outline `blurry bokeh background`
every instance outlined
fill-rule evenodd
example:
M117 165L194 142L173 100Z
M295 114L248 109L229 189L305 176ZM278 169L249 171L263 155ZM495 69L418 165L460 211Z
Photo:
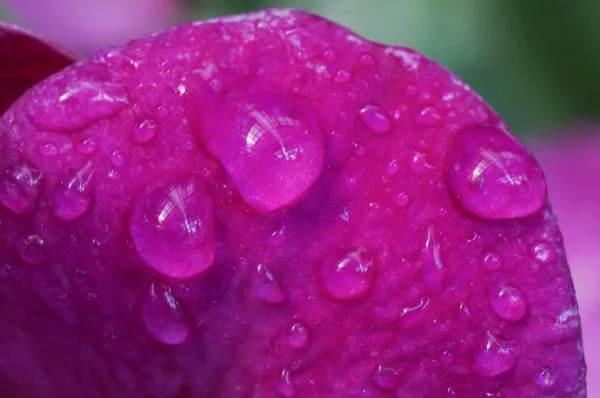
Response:
M55 31L75 29L99 36L98 43L122 41L176 21L202 19L220 14L237 13L273 6L297 7L318 13L352 28L359 33L375 41L412 47L440 62L462 77L500 113L519 136L541 132L553 127L600 117L600 23L600 0L578 0L571 4L561 0L373 0L156 0L0 0L0 13L7 19L20 22L71 47L77 47L76 40L91 40L84 34L54 32L39 18L50 18L52 12L72 20L70 24L62 21L54 25ZM76 18L85 9L93 9L92 3L102 4L102 11Z

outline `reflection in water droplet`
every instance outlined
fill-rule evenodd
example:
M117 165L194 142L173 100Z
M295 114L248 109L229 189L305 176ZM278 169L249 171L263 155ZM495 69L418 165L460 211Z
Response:
M244 90L245 96L231 96L214 105L215 109L206 111L201 133L210 152L221 161L237 188L248 204L261 211L268 212L289 204L297 199L312 186L321 173L324 153L323 140L320 129L311 107L304 99L288 93L285 97L274 94L267 89L259 87L254 92L250 89Z
M482 265L486 270L491 271L497 271L503 266L503 262L502 258L500 254L496 252L488 252L483 254L482 261Z
M155 120L148 119L139 123L132 128L132 138L134 142L140 144L149 142L155 135L157 126Z
M69 178L65 179L54 194L53 209L56 216L65 221L70 221L78 218L84 214L89 208L91 200L92 180L95 170L92 162L88 162L84 167Z
M197 275L211 266L216 252L216 247L212 201L202 182L192 177L181 177L161 186L155 188L138 199L135 203L129 226L134 245L140 255L148 265L166 276L182 278Z
M524 294L516 287L509 285L494 284L489 288L488 297L490 305L496 314L506 321L515 322L521 320L526 314L528 305Z
M289 329L286 335L286 340L289 345L296 348L303 348L307 347L310 341L310 336L308 328L303 322L298 321Z
M543 388L548 388L553 387L556 381L556 377L552 371L549 367L544 367L535 375L534 381L537 385Z
M331 256L325 259L321 264L321 275L326 291L334 298L341 300L346 300L358 298L366 294L373 284L375 275L375 267L372 259L360 249L344 256L338 257Z
M343 69L339 69L336 73L334 77L334 81L337 83L346 83L350 81L351 79L351 73L347 70Z
M439 110L434 107L430 106L425 108L415 116L415 120L418 124L427 125L436 125L440 123L442 119L442 116Z
M372 132L379 134L384 134L390 131L392 126L392 121L386 111L380 107L376 105L366 105L360 109L359 113L363 121L369 128Z
M536 242L531 248L531 254L535 261L543 265L547 265L553 263L556 259L557 254L555 249L551 243L547 242Z
M391 389L397 386L399 382L400 372L396 369L389 367L385 367L380 365L376 371L372 375L373 382L378 386L384 389Z
M256 267L257 272L254 283L255 287L256 295L263 300L270 303L280 303L286 298L285 294L281 286L269 269L263 264L258 264L257 269Z
M474 215L486 219L514 219L528 216L539 212L545 203L547 190L542 173L537 163L524 147L513 138L501 131L491 127L476 127L459 132L456 136L447 157L447 180L452 194L463 208Z
M485 377L493 377L510 371L515 365L521 354L521 348L517 343L513 342L503 341L488 332L485 342L476 352L474 366L475 370L481 375Z
M423 263L422 268L422 277L427 287L435 291L441 291L443 288L447 272L446 268L443 263L440 256L440 247L435 238L433 227L429 225L426 242L421 254L421 258Z
M39 193L42 172L33 165L27 162L21 162L11 166L3 173L0 185L0 202L7 208L18 214L26 214L31 212L35 207Z
M157 284L153 283L147 291L142 303L142 315L143 321L148 331L153 338L162 343L170 345L180 345L188 339L190 332L190 327L177 300L172 296L171 289Z
M285 397L296 397L296 390L292 383L288 369L283 369L280 379L277 384L277 390Z

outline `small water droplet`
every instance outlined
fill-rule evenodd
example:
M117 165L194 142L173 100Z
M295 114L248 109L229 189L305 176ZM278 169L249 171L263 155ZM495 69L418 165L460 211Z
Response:
M505 341L500 340L495 336L488 332L485 342L476 352L474 366L475 370L481 375L485 377L493 377L510 371L515 365L521 354L521 349L519 345L513 342Z
M202 182L192 177L183 176L151 190L136 201L129 224L130 232L137 251L148 265L166 276L181 278L194 276L204 271L212 265L216 251L216 247L212 201Z
M396 369L389 367L385 367L381 365L375 371L372 375L372 379L375 384L380 387L384 389L391 389L395 387L399 384L400 379L400 372Z
M132 138L135 143L141 144L149 142L155 135L157 126L155 120L147 119L135 125L132 130Z
M448 364L452 364L454 361L454 356L450 351L446 350L445 351L441 353L439 358L442 363Z
M42 156L52 156L58 154L58 147L53 143L49 142L47 143L41 144L39 148L39 151Z
M404 308L401 315L401 323L403 327L408 328L414 327L420 323L426 315L426 311L430 303L430 299L426 298L421 298L420 302L414 306L410 307Z
M357 156L361 157L365 155L366 153L366 149L362 144L358 143L353 143L354 151Z
M543 388L550 388L554 385L556 381L556 377L552 371L549 367L544 367L535 375L534 381L537 385Z
M44 254L43 247L45 242L38 234L34 234L28 236L21 240L17 244L17 249L23 260L30 264L38 264L42 262L44 258Z
M396 159L392 159L388 165L387 169L387 173L389 176L393 176L394 175L399 171L400 167L399 163Z
M429 226L425 245L421 254L421 258L423 263L422 268L422 277L426 285L431 289L435 291L441 291L443 288L447 272L446 268L443 263L440 256L440 247L435 238L433 226Z
M437 108L431 106L427 106L422 110L415 116L415 120L418 124L427 125L437 125L442 121L442 116L440 112Z
M422 176L430 171L435 169L435 167L428 163L426 154L419 152L415 152L413 156L410 160L410 166L412 171L417 175Z
M418 93L418 89L415 85L411 84L407 86L405 90L405 94L409 97L413 97L414 96Z
M302 98L288 95L284 97L271 93L269 89L258 88L254 91L248 89L244 98L228 98L217 104L215 110L202 113L212 116L204 118L202 132L205 143L211 153L221 161L240 193L248 204L260 211L269 212L296 201L302 194L310 188L319 176L323 165L324 145L320 128L310 105ZM222 115L218 118L212 117L216 114Z
M498 253L493 251L489 252L483 254L481 265L482 264L483 268L489 271L496 271L500 269L503 265L503 261L501 255Z
M331 62L335 61L336 57L337 59L337 54L335 50L330 48L324 52L323 57L326 61Z
M543 175L537 163L524 147L513 138L501 131L491 127L478 127L459 131L447 156L447 180L451 192L461 206L471 214L486 219L514 219L528 216L539 212L544 206L547 190Z
M402 192L394 196L394 202L397 206L402 207L406 206L408 204L409 198L407 194L403 192Z
M276 230L269 235L266 240L267 245L272 247L276 247L280 246L284 243L285 239L286 226L282 226L282 227Z
M348 300L360 297L367 293L372 286L374 281L375 273L373 260L365 253L361 249L338 257L331 256L321 263L321 274L325 289L332 297L341 300Z
M153 283L147 291L142 303L142 315L143 321L148 331L153 338L162 343L170 345L180 345L188 339L190 332L190 328L179 303L173 296L170 288Z
M18 214L26 214L33 211L39 195L39 187L42 176L42 172L29 162L21 162L10 166L4 173L0 185L0 201L5 207Z
M296 390L292 383L288 369L284 369L279 380L277 384L277 390L285 397L291 398L296 396Z
M349 82L351 79L351 72L345 69L341 69L336 72L336 73L334 77L334 81L337 83L341 83L340 84Z
M269 269L263 264L258 264L256 269L257 273L254 281L256 294L258 297L267 302L275 304L282 302L286 297L286 296L281 286Z
M299 349L307 347L310 341L310 334L307 326L302 322L299 321L293 324L286 334L286 339L287 343L291 346Z
M360 60L359 59L360 64L368 66L372 66L376 64L376 60L375 60L374 56L368 53L365 53L361 55Z
M516 287L509 285L494 284L489 288L488 295L490 305L496 314L503 319L510 322L515 322L521 320L525 315L527 311L527 301L523 293Z
M89 208L91 200L92 180L95 170L92 162L88 162L84 167L73 175L63 181L54 194L53 209L56 216L65 221L70 221L78 218L84 214Z
M92 154L96 151L97 147L97 143L96 139L92 137L89 137L84 140L78 143L76 148L79 153L87 155Z
M359 113L364 123L368 126L370 130L377 134L384 134L390 131L392 125L392 121L386 111L380 107L376 105L366 105L360 109Z
M112 153L109 157L111 163L116 167L120 168L124 166L124 158L122 152L118 150L116 150L112 152Z
M531 254L535 261L542 265L546 265L550 264L556 260L557 253L555 249L551 243L547 242L536 242L531 248Z

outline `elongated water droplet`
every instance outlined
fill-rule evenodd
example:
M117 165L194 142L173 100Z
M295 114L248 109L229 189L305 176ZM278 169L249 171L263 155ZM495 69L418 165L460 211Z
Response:
M427 314L427 309L431 300L427 298L422 298L419 303L411 307L407 307L403 309L400 320L401 324L406 328L410 328L415 326L419 324Z
M283 301L286 296L281 286L269 269L263 264L259 264L257 267L257 272L255 278L255 290L258 297L269 303L279 303Z
M133 127L132 132L132 138L134 142L140 144L149 142L155 135L157 127L155 120L148 119L139 123Z
M515 322L521 320L526 314L528 305L524 294L516 287L509 285L494 284L489 289L488 294L489 302L492 308L497 315L506 321Z
M212 201L202 182L191 176L182 176L150 191L136 201L129 224L131 236L138 252L148 265L166 276L182 278L197 275L211 266L216 252L216 247Z
M332 297L341 300L346 300L358 298L366 294L373 284L375 275L375 267L372 259L365 253L361 249L342 256L330 256L321 263L321 274L325 289Z
M65 221L70 221L78 218L84 214L89 208L91 200L92 180L95 170L92 162L88 162L84 167L73 175L63 181L54 194L53 209L56 216Z
M142 317L145 325L148 331L153 338L162 343L170 345L180 345L188 339L190 332L190 328L179 303L173 296L170 289L153 282L147 291L142 303Z
M210 116L203 119L202 133L206 145L211 153L221 161L240 193L248 204L260 211L268 212L289 204L295 201L312 186L319 176L323 165L324 147L321 131L310 105L303 98L290 95L282 96L273 93L262 87L244 90L245 95L231 96L214 105L215 109L201 112Z
M483 255L482 260L482 267L489 271L495 271L499 270L502 266L503 262L502 258L500 254L496 252L488 252Z
M310 341L310 334L307 326L303 322L299 321L291 326L286 335L286 340L289 345L295 348L303 348L307 347Z
M411 169L416 175L421 176L429 172L430 171L436 168L430 164L427 159L427 154L420 152L415 152L410 161L410 165Z
M515 365L521 354L521 349L519 345L514 342L502 341L495 336L488 332L486 339L482 346L476 351L474 366L475 370L481 375L485 377L493 377L510 371Z
M387 112L380 107L376 105L366 105L360 109L360 116L364 123L368 126L370 130L377 134L384 134L390 131L392 126L392 121Z
M291 398L296 396L297 392L290 378L289 370L284 369L279 380L277 384L277 390L285 397Z
M427 239L421 255L422 263L423 261L422 272L422 277L427 287L435 291L441 291L443 288L447 272L446 268L443 263L440 256L440 247L435 238L433 226L429 226L427 234Z
M29 162L21 162L11 166L3 173L0 185L0 201L5 207L18 214L26 214L32 212L35 206L39 195L39 187L42 176L42 172Z
M447 157L447 179L451 192L461 206L471 214L486 219L514 219L528 216L539 212L545 203L547 191L542 173L537 163L524 147L513 138L501 131L491 127L476 127L459 132L456 136Z
M276 247L281 246L284 242L285 240L285 236L286 228L287 227L283 226L282 227L276 230L269 235L266 240L267 245L272 247Z

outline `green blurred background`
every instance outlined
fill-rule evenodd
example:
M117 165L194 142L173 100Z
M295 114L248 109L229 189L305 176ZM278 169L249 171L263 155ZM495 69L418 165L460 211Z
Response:
M459 75L488 101L505 118L517 136L531 135L555 127L593 119L600 116L600 11L600 0L576 0L572 2L557 0L186 0L187 8L183 20L202 19L221 14L239 13L273 6L296 7L317 13L347 26L370 39L389 44L398 44L414 48L444 65Z

